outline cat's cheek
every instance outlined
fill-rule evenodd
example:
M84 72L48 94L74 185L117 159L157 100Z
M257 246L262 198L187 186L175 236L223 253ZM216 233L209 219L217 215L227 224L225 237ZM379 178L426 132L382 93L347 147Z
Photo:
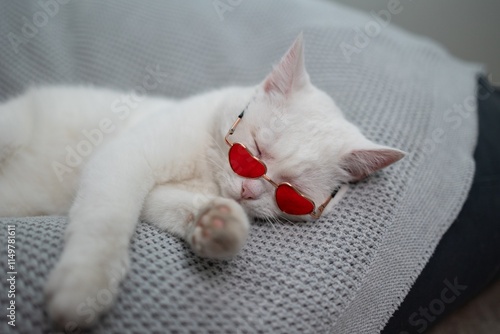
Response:
M222 182L219 182L220 194L223 197L233 199L237 201L241 200L241 182L238 183L238 180L233 180L223 179Z
M221 196L226 198L233 199L237 201L241 198L240 197L232 188L222 186L221 189Z

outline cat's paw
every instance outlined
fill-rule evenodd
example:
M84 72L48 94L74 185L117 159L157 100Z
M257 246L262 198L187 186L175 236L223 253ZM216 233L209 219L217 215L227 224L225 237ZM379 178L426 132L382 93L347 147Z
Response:
M67 261L60 261L51 273L45 287L45 292L47 303L49 316L58 327L67 331L90 327L95 324L99 317L113 305L117 292L117 286L122 277L113 277L106 269L96 264L88 264L71 263Z
M200 213L192 223L188 239L194 251L199 255L205 257L222 259L231 257L237 254L244 244L248 234L249 224L248 218L241 206L234 201L229 199L217 198L207 205Z

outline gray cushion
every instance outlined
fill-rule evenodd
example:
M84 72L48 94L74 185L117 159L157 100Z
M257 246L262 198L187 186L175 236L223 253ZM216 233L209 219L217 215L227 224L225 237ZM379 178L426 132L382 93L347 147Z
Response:
M332 96L350 119L371 139L410 152L405 159L351 187L334 212L318 221L302 224L256 222L252 227L249 242L238 257L230 261L211 261L195 257L184 242L144 223L139 225L131 247L132 269L124 283L116 306L94 329L93 333L159 333L172 332L255 333L374 333L381 329L398 306L432 253L440 238L458 214L470 186L474 169L472 154L476 139L475 75L481 70L479 66L459 61L428 40L405 33L391 26L381 26L376 19L328 2L299 0L205 1L82 1L43 0L39 2L3 1L0 18L0 100L21 92L29 85L52 83L86 83L125 89L139 88L147 71L156 69L163 82L152 94L180 97L216 87L234 84L257 84L268 73L300 32L304 31L306 64L313 82ZM63 231L67 222L65 217L36 217L15 219L1 219L0 240L5 245L8 224L16 225L16 329L8 326L4 315L0 327L2 333L38 333L51 331L42 296L43 284L61 252ZM0 300L3 310L9 303L6 280L2 278ZM2 247L3 264L7 263L6 247ZM463 114L456 113L455 105L462 106ZM460 124L450 121L450 117L459 117Z

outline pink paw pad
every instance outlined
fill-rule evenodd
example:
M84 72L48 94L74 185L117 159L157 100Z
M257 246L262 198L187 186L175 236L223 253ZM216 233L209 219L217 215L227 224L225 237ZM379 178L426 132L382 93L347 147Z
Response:
M243 243L247 233L247 225L241 222L229 206L223 204L210 207L200 215L195 224L191 237L191 243L195 252L202 256L217 258L225 258L234 255Z

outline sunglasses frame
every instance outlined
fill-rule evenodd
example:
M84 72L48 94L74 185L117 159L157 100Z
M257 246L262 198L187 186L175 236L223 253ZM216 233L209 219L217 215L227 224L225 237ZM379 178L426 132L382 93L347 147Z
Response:
M227 133L225 137L225 141L227 145L231 148L236 144L241 145L253 158L259 162L264 166L265 170L264 174L260 176L252 178L253 177L245 177L240 175L234 171L230 161L229 154L228 155L228 161L234 173L239 176L244 178L251 179L255 179L262 178L271 184L275 187L275 194L274 199L278 207L283 213L291 214L281 210L277 202L276 194L277 190L280 185L286 185L290 187L299 195L310 202L314 206L310 212L300 215L309 215L316 219L320 217L323 212L325 208L335 195L337 193L338 189L334 191L328 199L322 204L318 208L318 213L315 212L316 206L313 200L306 196L295 187L291 184L287 182L276 183L266 175L267 171L267 165L261 160L254 155L244 144L237 142L233 142L229 141L229 136L234 134L235 129L240 122L248 105L247 105L241 114L240 114Z

